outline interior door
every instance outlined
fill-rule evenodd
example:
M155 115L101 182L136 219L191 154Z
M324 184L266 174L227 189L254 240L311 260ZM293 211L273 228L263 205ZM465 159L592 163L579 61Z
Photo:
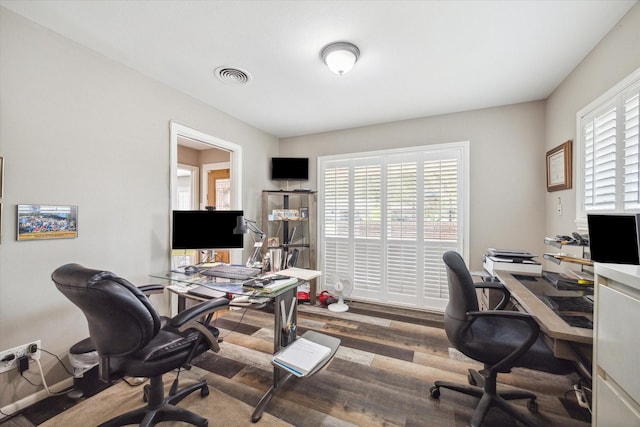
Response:
M218 210L231 210L230 191L230 169L219 169L208 171L207 188L207 206L214 206ZM216 261L221 261L225 263L229 263L229 251L225 250L216 250Z

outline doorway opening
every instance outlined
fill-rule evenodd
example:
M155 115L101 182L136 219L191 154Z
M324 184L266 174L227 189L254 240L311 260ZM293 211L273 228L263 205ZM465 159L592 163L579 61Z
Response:
M170 144L171 210L201 210L205 209L240 210L242 197L241 170L242 149L239 145L217 138L181 124L171 121L170 126ZM178 261L190 265L206 261L198 251L194 250L178 254L171 251L171 263L173 267L175 256L186 257ZM233 250L229 251L216 251L215 260L231 263L242 263L242 250ZM172 226L170 222L170 241Z

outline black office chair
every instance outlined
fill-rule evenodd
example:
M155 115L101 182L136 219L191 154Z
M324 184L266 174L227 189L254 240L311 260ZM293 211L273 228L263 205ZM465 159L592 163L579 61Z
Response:
M440 396L440 388L446 388L480 398L470 425L474 427L480 426L492 405L498 407L525 425L534 426L535 421L506 401L516 399L529 399L528 408L533 412L538 411L536 397L533 393L518 390L497 392L497 373L509 373L512 367L521 367L558 374L567 374L575 370L570 361L556 358L539 333L539 326L533 317L526 313L503 310L479 311L475 285L462 257L457 252L449 251L442 256L447 269L449 293L449 301L445 311L444 325L447 336L452 345L465 355L484 364L484 369L477 371L470 369L468 378L471 385L456 384L444 381L436 381L430 392L431 396L437 400Z
M52 274L52 279L60 291L82 310L88 322L90 337L100 358L99 365L100 378L109 383L124 376L149 377L150 383L144 392L144 399L149 402L146 406L116 417L102 424L101 427L121 426L138 423L142 426L151 426L161 421L182 421L199 426L207 426L209 420L175 405L188 395L200 389L202 398L209 394L208 384L204 380L178 391L178 376L172 385L169 394L165 397L162 375L175 369L190 368L192 358L208 350L219 351L218 330L208 324L214 312L226 308L229 302L226 298L213 299L189 308L170 319L162 326L160 317L142 292L126 280L106 271L89 269L76 264L67 264L56 269Z

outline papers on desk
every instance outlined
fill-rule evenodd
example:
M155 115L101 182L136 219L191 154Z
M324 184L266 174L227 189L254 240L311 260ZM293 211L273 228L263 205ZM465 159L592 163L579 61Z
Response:
M331 348L317 343L301 337L299 337L291 344L273 356L273 363L299 377L305 376L326 359L331 353Z
M274 292L283 288L297 283L298 279L294 277L289 277L291 278L275 280L272 282L264 285L261 291L268 293Z
M282 270L277 273L284 276L292 277L307 281L311 280L318 277L322 275L321 271L293 267Z

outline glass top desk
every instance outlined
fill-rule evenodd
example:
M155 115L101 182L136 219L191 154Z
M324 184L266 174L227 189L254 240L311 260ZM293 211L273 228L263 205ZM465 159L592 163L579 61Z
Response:
M282 328L282 319L290 316L286 311L291 311L291 323L297 326L297 287L305 281L299 280L295 283L268 293L258 292L254 295L264 298L267 298L273 302L274 312L274 354L284 348L282 344L285 338ZM216 279L215 277L205 276L198 273L189 275L176 272L163 272L149 275L154 278L166 280L170 283L169 290L178 296L178 311L184 310L187 299L202 300L206 298L190 294L184 290L179 291L170 285L177 283L188 289L189 286L198 285L208 285L224 292L235 293L234 289L241 289L237 285L228 287L229 279ZM265 393L258 403L252 415L252 423L259 421L268 403L281 386L294 375L274 365L273 370L273 383L269 390ZM310 376L316 373L333 358L340 344L339 339L318 333L314 331L307 331L303 336L307 339L329 347L331 351L329 355L310 372L305 376ZM257 303L245 307L261 309L265 304Z
M548 282L542 277L519 274L503 271L496 271L495 275L500 281L511 293L511 299L517 309L533 315L538 323L546 341L553 351L555 357L577 361L586 370L585 374L590 374L592 357L593 330L585 327L572 326L563 319L558 312L551 308L548 301L548 297L580 297L593 292L591 287L585 286L585 291L567 290L559 290ZM592 320L593 312L567 312L568 315L580 315Z

